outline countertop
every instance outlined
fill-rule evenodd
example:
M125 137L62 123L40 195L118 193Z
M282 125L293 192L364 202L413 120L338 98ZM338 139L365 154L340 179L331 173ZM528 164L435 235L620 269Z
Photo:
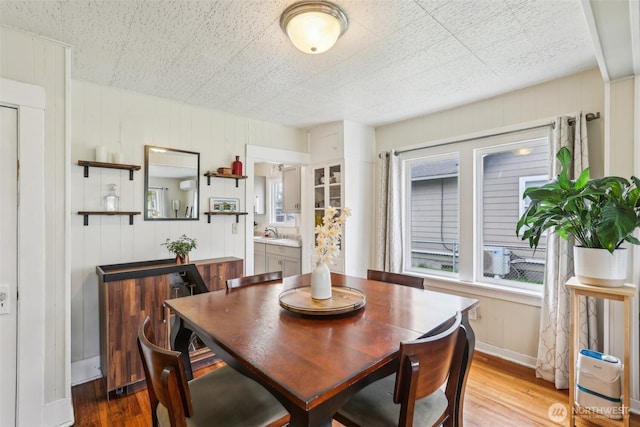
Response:
M293 247L301 247L301 243L298 239L282 238L274 238L270 237L254 236L254 243L262 243L274 245Z

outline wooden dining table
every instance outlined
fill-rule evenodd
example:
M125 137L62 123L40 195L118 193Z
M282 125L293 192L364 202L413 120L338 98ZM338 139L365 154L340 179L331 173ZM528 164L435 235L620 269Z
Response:
M397 371L399 345L401 341L414 340L437 329L461 311L467 327L470 353L466 364L470 363L475 341L474 333L468 323L467 312L479 302L475 299L332 273L332 286L361 290L366 299L365 306L356 311L333 316L295 313L279 305L279 297L284 290L310 285L310 274L285 279L281 282L250 286L228 291L218 291L169 300L164 303L175 314L177 321L173 333L173 348L182 352L188 377L192 377L187 348L193 332L225 362L262 384L281 402L291 415L290 427L330 426L333 414L355 393L370 383ZM460 386L463 392L468 369L465 369ZM457 411L461 417L461 402Z

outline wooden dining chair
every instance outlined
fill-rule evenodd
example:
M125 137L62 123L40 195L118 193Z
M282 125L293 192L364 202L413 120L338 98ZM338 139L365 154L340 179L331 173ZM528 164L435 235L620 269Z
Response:
M157 346L149 317L146 317L139 328L137 342L143 365L151 408L153 427L241 426L281 426L288 423L289 415L283 406L261 385L226 365L187 382L183 361L180 352L168 350Z
M245 286L255 285L284 279L283 278L283 271L275 271L271 272L236 278L226 280L226 284L227 290L231 290Z
M440 425L456 427L461 425L455 409L461 405L459 388L461 371L464 369L465 353L468 349L465 326L461 324L461 316L459 312L448 329L438 334L412 341L402 342L400 346L399 367L397 373L370 384L354 395L334 416L336 420L348 427L363 426L436 426Z
M420 277L412 276L404 274L387 272L383 271L369 269L367 272L367 279L393 283L416 288L424 289L424 279Z

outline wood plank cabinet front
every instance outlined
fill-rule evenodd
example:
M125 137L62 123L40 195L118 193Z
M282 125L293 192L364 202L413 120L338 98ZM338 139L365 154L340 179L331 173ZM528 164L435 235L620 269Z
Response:
M210 291L226 289L226 280L243 276L243 260L237 258L229 257L212 260L204 260L195 262L197 268L205 283Z
M227 257L198 261L192 264L178 265L172 260L166 260L99 266L96 269L99 281L100 352L102 373L105 378L106 392L120 391L125 387L142 382L145 377L137 346L137 333L139 325L146 316L150 317L156 339L161 346L169 349L169 314L163 304L165 300L172 298L172 282L177 274L201 283L203 279L208 290L224 289L227 278L241 277L243 273L243 259Z
M100 322L101 338L100 343L101 353L101 369L106 382L106 388L107 392L144 380L144 373L136 342L138 328L141 322L146 316L150 317L157 342L164 347L168 347L167 329L165 325L164 311L162 302L170 297L169 274L164 275L122 280L114 282L100 284Z

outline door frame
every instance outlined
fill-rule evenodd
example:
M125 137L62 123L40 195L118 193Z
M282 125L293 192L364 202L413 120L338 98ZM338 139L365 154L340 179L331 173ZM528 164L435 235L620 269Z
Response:
M301 250L301 273L309 272L311 255L309 242L313 235L313 229L306 224L311 224L307 191L302 191L302 189L307 187L307 172L310 162L310 154L301 152L258 146L247 144L245 162L246 173L251 179L246 180L245 206L248 213L245 231L246 240L245 249L245 275L251 275L254 271L254 251L253 226L255 215L252 208L254 201L254 190L255 162L282 163L301 167L301 205L300 220L299 228L303 244Z
M0 103L0 177L3 181L1 186L0 197L2 204L0 211L0 237L2 241L0 268L0 283L8 292L6 304L10 309L0 317L0 334L2 338L0 349L0 358L3 362L3 371L1 375L0 386L3 390L0 405L0 413L8 425L13 425L16 421L17 371L17 330L18 326L17 293L17 270L18 262L17 257L18 241L17 237L18 213L18 187L17 172L18 128L18 113L17 108Z
M45 252L44 247L45 225L45 214L44 197L45 193L44 130L45 91L42 87L6 79L0 77L0 103L13 107L18 108L18 159L20 163L18 181L18 273L17 288L19 292L19 299L16 307L17 313L17 363L16 426L43 425L44 403L44 389L45 339L44 335L45 307Z

